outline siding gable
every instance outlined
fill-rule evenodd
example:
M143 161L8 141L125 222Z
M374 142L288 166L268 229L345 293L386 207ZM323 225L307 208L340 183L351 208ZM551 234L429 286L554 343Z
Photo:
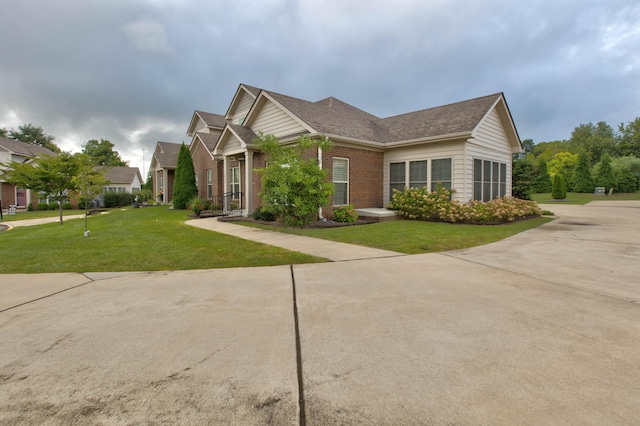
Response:
M474 132L474 136L475 142L484 148L490 151L511 154L511 148L509 140L499 115L495 108L482 120L482 121L478 127Z
M250 126L251 130L257 134L262 131L265 134L272 134L277 137L282 137L308 131L296 120L287 112L270 100L264 100L256 113L252 113L252 122Z
M243 90L238 96L237 100L234 104L232 109L227 116L233 124L243 124L237 121L244 119L248 113L255 99L252 95Z

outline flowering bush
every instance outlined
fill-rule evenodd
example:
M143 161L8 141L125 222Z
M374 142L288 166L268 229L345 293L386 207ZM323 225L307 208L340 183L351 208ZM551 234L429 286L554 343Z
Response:
M205 210L206 204L207 204L207 200L202 199L198 197L193 197L190 201L188 205L188 208L193 211L193 213L197 216L199 216L202 211Z
M439 186L434 192L429 192L426 188L409 188L402 192L394 189L393 198L389 207L400 212L404 216L409 219L450 222L451 223L474 223L511 222L521 218L541 215L542 211L534 201L527 201L509 197L497 198L488 202L474 201L465 204L450 200L451 191Z
M334 217L337 222L352 223L356 222L358 219L358 213L354 209L353 205L349 204L349 205L342 206L334 208Z

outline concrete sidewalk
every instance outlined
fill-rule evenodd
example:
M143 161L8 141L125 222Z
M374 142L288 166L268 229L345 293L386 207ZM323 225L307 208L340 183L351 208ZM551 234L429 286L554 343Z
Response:
M0 224L7 225L10 229L11 227L28 226L32 226L59 222L59 215L54 217L50 217L33 219L20 220L10 221L4 221L0 222ZM86 217L83 213L79 215L67 215L63 216L63 221L71 219L78 219Z
M266 230L220 221L216 218L203 218L191 220L184 222L188 225L245 239L262 243L335 261L342 261L381 258L403 256L404 254L397 252L326 240Z

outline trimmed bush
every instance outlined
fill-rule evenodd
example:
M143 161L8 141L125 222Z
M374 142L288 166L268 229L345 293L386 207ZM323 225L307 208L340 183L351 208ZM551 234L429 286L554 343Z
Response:
M615 177L617 185L615 189L617 192L621 192L628 193L635 192L638 188L638 181L631 169L629 166L624 166L615 172Z
M337 222L350 223L355 223L358 219L358 213L354 209L353 205L349 204L349 205L337 207L334 210L334 217Z
M41 211L50 209L47 203L38 203L37 206L37 210Z
M135 197L133 194L124 192L126 193L106 192L108 193L104 193L104 204L106 208L122 207L132 205L134 201Z
M552 199L565 199L567 194L567 190L565 180L562 174L558 173L554 176L552 186Z
M188 148L183 142L180 148L176 167L173 191L173 207L176 209L184 209L188 208L189 203L193 198L197 196L198 192L195 181L195 172L193 162Z
M495 199L487 202L477 201L470 201L466 204L450 200L451 191L441 187L431 193L424 187L420 188L408 188L402 192L394 189L393 199L389 206L391 209L399 211L404 217L411 219L457 223L488 223L511 222L521 218L541 215L541 210L536 202L507 197Z
M66 202L62 204L62 209L65 210L71 210L73 207L71 203L70 202Z
M58 206L59 208L57 201L56 203L52 203L48 204L48 210L58 210Z
M31 203L29 203L27 207L27 211L33 211L33 204Z
M259 207L253 211L253 217L255 220L266 221L275 221L277 216L267 209L263 207Z

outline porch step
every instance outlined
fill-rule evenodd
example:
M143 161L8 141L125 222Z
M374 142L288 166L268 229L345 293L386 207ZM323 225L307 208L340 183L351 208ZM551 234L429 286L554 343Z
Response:
M383 208L364 208L362 209L357 209L355 210L361 218L366 218L373 221L378 221L378 222L394 220L399 220L403 218L403 216L392 210L387 209Z

